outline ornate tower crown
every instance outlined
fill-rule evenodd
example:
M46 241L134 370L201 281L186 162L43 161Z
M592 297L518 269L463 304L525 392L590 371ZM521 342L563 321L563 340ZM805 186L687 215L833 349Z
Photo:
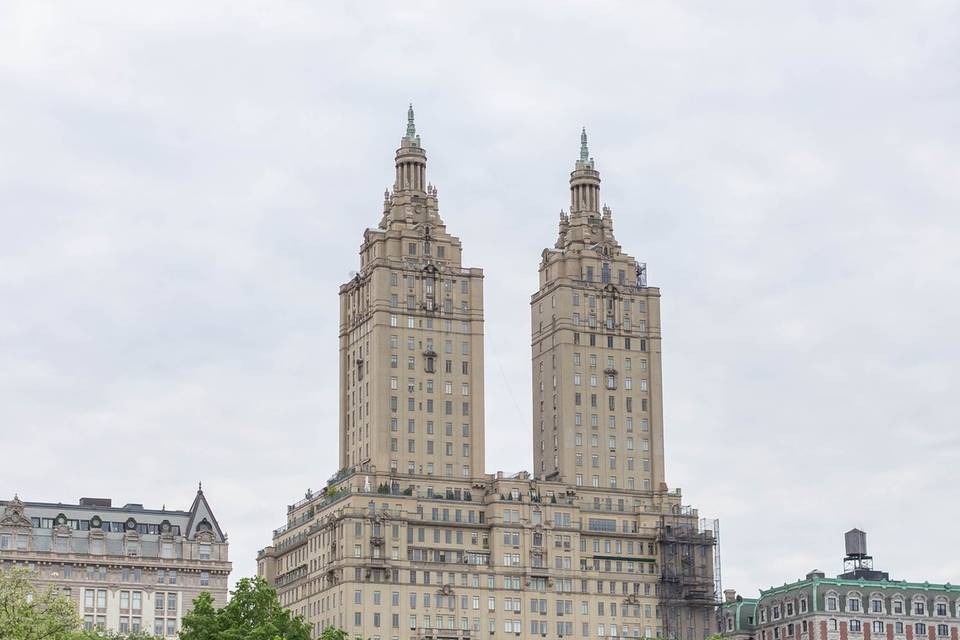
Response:
M410 103L407 114L407 125L405 134L401 140L401 145L396 154L396 177L394 187L394 192L410 192L416 194L426 194L427 186L425 173L426 169L426 155L421 145L420 137L416 133L413 107Z
M581 133L581 142L580 155L574 169L571 173L570 182L571 197L570 210L572 214L590 215L600 213L600 179L599 172L595 170L594 161L589 155L586 130L584 126Z

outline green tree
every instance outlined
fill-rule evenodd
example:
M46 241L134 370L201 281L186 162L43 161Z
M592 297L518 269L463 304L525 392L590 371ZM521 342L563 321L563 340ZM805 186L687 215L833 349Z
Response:
M327 627L321 634L320 640L350 640L346 631L333 627Z
M0 638L12 640L70 640L72 634L79 626L79 622L74 604L67 598L59 594L55 588L39 589L30 580L31 573L23 569L14 569L8 572L0 571Z
M251 579L245 578L240 580L231 595L230 601L222 608L218 610L214 607L212 597L206 592L195 599L192 611L184 616L179 640L310 640L310 627L299 617L282 608L275 592L261 577Z

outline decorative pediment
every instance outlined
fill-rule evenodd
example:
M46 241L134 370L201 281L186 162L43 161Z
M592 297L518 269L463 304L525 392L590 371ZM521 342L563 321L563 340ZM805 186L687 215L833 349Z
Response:
M200 533L205 531L212 533L216 541L224 541L226 538L219 526L215 517L200 487L193 504L190 509L191 515L190 519L185 529L180 533L188 539L193 539Z
M0 526L9 527L23 527L28 528L32 527L31 520L24 515L24 505L15 494L15 498L5 506L3 514L0 518Z

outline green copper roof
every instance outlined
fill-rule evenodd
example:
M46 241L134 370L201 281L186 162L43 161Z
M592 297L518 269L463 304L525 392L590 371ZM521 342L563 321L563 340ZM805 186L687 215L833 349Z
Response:
M960 591L960 586L949 584L935 584L927 582L917 583L902 581L881 580L877 581L865 580L852 580L836 578L816 578L799 580L794 583L760 591L760 599L803 587L823 585L844 586L867 588L894 589L912 589L930 591Z
M416 132L414 120L414 112L413 107L411 102L408 109L407 117L408 123L407 121L406 135L405 137L412 139L416 136Z

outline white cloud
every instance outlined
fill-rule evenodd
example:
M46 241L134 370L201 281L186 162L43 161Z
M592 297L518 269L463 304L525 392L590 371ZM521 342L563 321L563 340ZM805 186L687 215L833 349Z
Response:
M0 417L5 453L0 486L37 500L73 500L85 494L185 508L200 478L231 540L237 576L253 573L255 554L303 490L323 484L336 462L336 290L356 264L362 229L376 223L408 100L414 100L443 217L486 276L488 471L531 467L529 423L528 305L541 249L552 244L581 125L587 126L621 244L643 261L663 294L668 476L703 513L721 517L725 582L744 592L794 579L814 567L837 571L842 531L855 525L869 530L873 555L897 577L956 582L960 564L916 552L950 543L956 482L960 304L956 299L960 154L955 112L958 11L952 3L642 3L406 3L66 5L30 1L0 8Z

